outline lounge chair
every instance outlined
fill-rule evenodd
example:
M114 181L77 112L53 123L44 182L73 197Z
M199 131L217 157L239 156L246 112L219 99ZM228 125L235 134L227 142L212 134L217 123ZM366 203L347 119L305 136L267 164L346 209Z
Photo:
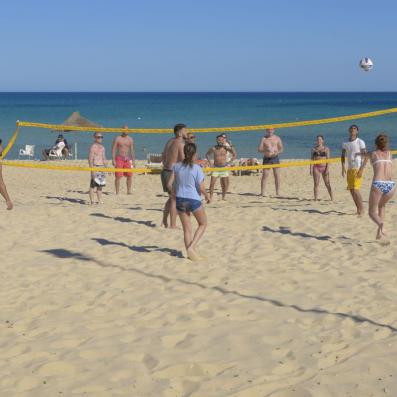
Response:
M32 159L34 158L35 146L36 145L25 145L25 148L21 148L19 151L19 158L22 157L27 157Z
M161 172L161 171L163 168L163 156L162 154L148 153L147 155L147 159L146 168L150 169L153 172Z
M241 166L253 166L261 164L257 158L241 158L238 165ZM242 171L238 171L238 175L250 175L254 173L259 173L259 170L240 170Z

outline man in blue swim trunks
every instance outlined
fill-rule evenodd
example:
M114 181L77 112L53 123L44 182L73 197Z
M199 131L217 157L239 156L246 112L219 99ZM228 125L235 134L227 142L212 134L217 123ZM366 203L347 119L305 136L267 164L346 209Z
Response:
M263 165L280 164L279 156L283 151L283 146L281 138L275 134L275 128L268 128L266 132L263 138L262 138L258 147L258 152L263 153ZM273 168L273 172L275 181L275 185L276 195L278 196L280 192L280 168L276 167L278 168ZM261 196L265 196L265 190L266 184L270 170L270 168L264 169L263 170L261 182Z

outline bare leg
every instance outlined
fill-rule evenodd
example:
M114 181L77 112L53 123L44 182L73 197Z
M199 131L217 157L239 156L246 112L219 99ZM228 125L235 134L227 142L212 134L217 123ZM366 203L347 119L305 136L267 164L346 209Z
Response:
M175 229L177 228L176 223L177 218L176 199L174 196L171 196L169 200L170 200L169 208L170 218L170 227L171 229Z
M97 192L96 190L98 200L98 204L101 203L99 204L103 204L102 197L102 189L101 187L97 187Z
M280 168L273 168L273 172L275 180L275 186L276 194L278 197L280 193L281 175Z
M265 196L265 189L268 177L270 170L271 169L263 169L261 183L261 196Z
M383 222L382 218L379 215L379 204L383 194L377 189L373 187L371 187L371 189L369 199L369 209L368 213L371 219L375 222L378 227L376 238L376 239L380 240L382 236Z
M6 202L7 206L7 209L10 210L13 208L13 204L9 196L3 179L2 174L2 167L0 164L0 193L4 198Z
M212 200L214 192L215 185L216 183L217 177L215 177L211 176L210 185L210 199Z
M163 219L162 223L166 229L167 227L168 229L168 217L170 210L170 197L169 197L166 202L164 207L163 214Z
M118 195L120 190L120 181L121 177L117 176L115 178L115 187L116 195Z
M364 214L364 210L362 197L360 191L357 189L354 190L354 191L356 199L357 211L360 216Z
M132 175L130 172L126 178L128 180L126 181L127 187L127 194L130 195L132 194Z
M322 175L324 182L329 194L331 201L333 201L333 194L330 182L329 173L327 172Z
M361 216L362 214L363 216L363 207L362 198L360 192L356 189L350 189L350 192L354 202L356 206L357 211L357 215Z
M182 212L178 212L181 221L184 235L184 240L185 246L187 253L188 258L194 261L194 260L198 260L198 257L193 248L191 248L192 238L192 230L191 226L190 213Z
M316 167L313 167L313 173L314 191L314 200L317 201L318 199L318 194L320 178L320 174Z
M178 214L180 218L182 225L184 236L184 240L186 251L190 247L192 240L192 231L191 224L190 213L182 212L178 211Z
M93 189L90 185L89 192L90 204L93 205L94 203L94 187Z
M193 214L198 224L198 228L196 230L192 240L189 248L192 248L196 252L196 248L199 241L203 235L207 226L207 219L205 211L203 206L200 207L200 208L196 210Z
M378 206L378 210L379 218L381 219L382 225L385 225L384 224L385 214L385 210L387 202L393 197L395 190L394 188L392 191L391 191L387 194L382 196L379 202ZM386 234L384 231L384 226L382 226L382 227L381 231L383 235L387 235Z
M222 192L222 200L226 200L226 195L229 185L229 177L223 177L221 178L220 179L221 186Z

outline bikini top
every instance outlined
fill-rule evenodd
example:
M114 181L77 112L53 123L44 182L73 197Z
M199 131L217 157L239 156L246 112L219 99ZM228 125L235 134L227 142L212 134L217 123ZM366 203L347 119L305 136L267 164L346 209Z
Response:
M314 150L313 152L313 156L318 157L327 157L327 152L325 151L318 150Z
M378 159L378 157L375 161L374 160L372 164L375 164L379 162L387 162L392 163L392 158L391 153L392 152L388 151L388 158L386 159ZM375 155L376 157L376 152Z

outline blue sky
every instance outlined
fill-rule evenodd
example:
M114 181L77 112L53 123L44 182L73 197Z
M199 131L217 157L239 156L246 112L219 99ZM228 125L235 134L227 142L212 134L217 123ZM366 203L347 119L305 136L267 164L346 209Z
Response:
M14 0L2 2L0 17L0 55L0 91L334 91L397 91L396 67L397 53L395 49L397 2L389 0L380 1L331 0L228 0L148 0L142 1L112 0ZM358 60L364 56L370 56L375 62L375 69L367 74L358 68Z

